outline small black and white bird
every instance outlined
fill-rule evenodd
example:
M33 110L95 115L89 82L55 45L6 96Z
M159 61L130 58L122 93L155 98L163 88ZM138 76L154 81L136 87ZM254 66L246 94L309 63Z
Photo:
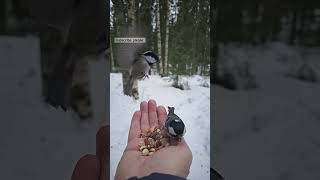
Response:
M142 80L148 77L149 72L151 69L152 65L159 62L160 61L159 58L154 52L150 51L147 51L141 54L134 60L129 72L130 72L128 87L126 87L130 90L132 89L134 81L137 80ZM131 96L131 91L130 94Z
M168 111L169 111L167 119L165 123L165 128L166 128L169 135L173 137L178 139L179 140L183 137L186 132L185 124L183 122L180 118L180 117L175 114L174 111L174 107L168 107Z
M148 77L148 74L153 64L159 62L159 58L156 54L151 51L147 51L142 54L136 59L134 61L130 71L130 77L132 77L134 79L138 79L140 80L145 78Z

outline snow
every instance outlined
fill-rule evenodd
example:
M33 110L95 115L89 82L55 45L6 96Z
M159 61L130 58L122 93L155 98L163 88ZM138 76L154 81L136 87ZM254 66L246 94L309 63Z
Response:
M140 102L152 99L156 100L158 105L169 106L175 107L175 112L184 122L186 126L186 131L185 138L193 154L193 160L188 178L189 179L209 179L210 158L210 88L206 88L201 86L206 81L209 85L209 78L198 76L182 77L182 81L188 81L191 89L189 90L183 90L177 89L171 86L172 83L169 78L162 78L156 75L151 75L150 78L143 81L139 81L140 100L135 100L131 97L122 94L122 75L117 73L110 73L110 105L111 153L110 151L111 171L110 175L112 180L113 178L119 161L125 148L131 119L134 112L139 109Z
M248 61L251 65L258 84L258 88L250 91L241 90L231 91L218 86L211 86L214 118L210 125L210 114L209 89L199 85L209 80L200 76L184 77L192 89L184 91L170 86L169 79L152 76L144 81L139 82L141 100L137 101L122 94L121 74L111 74L110 100L111 110L111 176L113 176L117 165L125 146L132 113L139 108L139 103L143 100L155 99L160 105L176 107L176 113L185 121L187 129L185 137L193 153L193 161L188 179L209 179L209 153L211 148L215 152L210 156L215 168L227 179L248 180L246 179L273 180L283 179L298 180L304 179L313 180L319 180L320 152L320 112L319 101L320 83L310 83L291 78L287 76L293 66L306 61L320 75L320 54L319 48L308 48L287 46L281 43L270 43L263 46L225 46L225 58L230 61ZM79 122L71 112L64 112L53 108L43 103L41 97L39 53L39 40L34 37L13 38L1 36L0 41L0 82L3 86L0 90L1 101L0 152L0 179L21 179L44 180L69 179L76 162L82 155L95 153L95 134L99 127L104 124L103 116L104 110L96 111L101 116L87 122ZM213 143L209 144L209 123L213 132ZM104 99L105 95L100 95L97 90L93 97L97 99ZM95 79L94 84L102 84L106 81L96 79L91 75ZM101 102L98 106L103 109L105 105Z
M0 179L52 180L63 179L70 179L76 162L83 156L87 154L95 154L96 140L96 132L106 121L105 112L106 106L101 97L107 97L97 90L103 88L105 92L106 86L102 87L100 85L105 83L106 78L95 78L102 70L96 67L103 65L102 61L98 61L92 64L94 71L90 70L90 77L96 79L90 83L95 90L93 91L98 94L93 96L93 103L95 108L94 113L97 117L83 123L78 119L75 114L69 111L65 112L60 109L53 108L42 101L41 92L40 60L39 45L39 39L35 37L16 37L0 36L0 82L2 85L0 89L1 124L0 129ZM96 96L100 93L98 101Z
M298 80L286 75L292 70L291 66L304 63L310 64L319 75L320 48L308 48L288 46L282 43L275 42L259 46L242 46L228 45L224 47L224 58L230 62L249 62L252 67L252 72L258 82L258 88L250 91L241 90L231 91L215 85L211 88L214 101L213 142L211 146L213 152L211 159L215 168L227 179L245 180L249 179L270 180L278 180L282 179L299 180L303 179L316 180L320 178L319 172L320 160L320 108L318 95L320 91L320 82L312 83Z

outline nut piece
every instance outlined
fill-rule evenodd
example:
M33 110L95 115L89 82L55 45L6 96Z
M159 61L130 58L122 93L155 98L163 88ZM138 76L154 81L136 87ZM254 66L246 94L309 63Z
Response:
M142 154L142 155L147 156L149 154L149 150L147 149L143 149Z
M149 145L149 142L147 138L144 139L144 144L147 145Z
M140 141L142 142L139 142L139 146L141 146L145 145L144 141Z
M143 146L140 147L140 151L141 151L147 148L144 144Z
M156 140L155 145L156 148L160 147L162 143L161 142L160 140Z
M149 141L148 145L149 143L150 147L154 147L155 146L155 142L153 138L148 138L148 143Z
M142 153L142 155L146 156L151 155L160 149L170 145L169 140L169 135L168 137L166 131L163 126L161 128L156 126L156 127L149 128L145 134L141 134L141 140L139 143L139 149Z

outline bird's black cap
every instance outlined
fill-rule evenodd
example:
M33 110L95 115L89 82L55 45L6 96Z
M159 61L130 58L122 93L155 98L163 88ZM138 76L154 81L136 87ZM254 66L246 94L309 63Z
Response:
M174 110L175 108L174 107L170 107L168 106L169 115L170 114L174 114Z
M142 54L146 56L151 56L153 58L158 62L160 61L159 57L153 52L151 51L147 51Z

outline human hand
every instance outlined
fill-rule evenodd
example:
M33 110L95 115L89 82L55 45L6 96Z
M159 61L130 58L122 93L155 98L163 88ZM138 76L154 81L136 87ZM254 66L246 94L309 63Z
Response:
M110 126L107 126L100 128L96 136L96 155L86 155L81 158L77 163L74 169L71 180L106 180L110 177L109 162L110 158L109 156L110 148L109 150L110 140L109 138L110 134Z
M139 137L141 133L145 133L151 127L159 126L163 126L167 117L166 109L162 106L158 106L154 100L150 100L148 103L144 101L140 105L140 111L136 111L133 115L129 132L127 146L118 165L115 177L116 180L126 180L130 178L135 176L140 177L147 176L155 172L183 177L187 177L188 175L192 160L192 154L187 144L183 138L179 144L175 146L171 146L165 147L157 151L151 156L143 156L139 150L138 144L143 140Z

